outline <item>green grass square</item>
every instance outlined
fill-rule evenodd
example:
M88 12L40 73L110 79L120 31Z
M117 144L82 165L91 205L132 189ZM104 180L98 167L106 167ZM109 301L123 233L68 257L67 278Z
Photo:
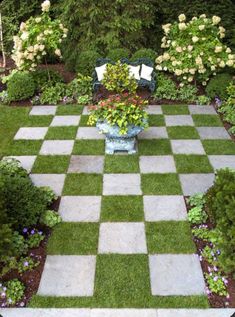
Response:
M81 115L83 110L84 106L79 105L75 104L70 104L72 105L59 105L57 108L56 115Z
M52 140L74 140L76 136L77 131L77 127L71 126L65 126L63 127L49 127L48 131L46 135L45 139Z
M195 246L191 234L191 229L189 223L185 221L160 221L156 222L146 223L146 231L148 251L150 254L163 253L195 253Z
M202 142L204 149L207 155L235 155L235 145L234 141L230 140L204 140L200 141Z
M195 126L199 127L208 126L214 127L219 126L223 126L222 121L221 121L219 116L217 115L201 115L197 114L199 115L192 115L193 120L195 124Z
M13 140L9 145L9 146L7 149L7 155L37 155L39 152L42 145L43 140Z
M54 174L59 173L57 174L62 174L67 172L70 160L70 156L60 155L53 155L44 156L46 155L42 155L37 157L35 162L33 166L32 173L40 173L45 174L49 173L50 174Z
M73 150L73 154L78 155L104 155L105 151L105 145L104 140L76 140L74 146Z
M105 160L104 173L138 173L139 171L139 157L136 155L106 155Z
M213 169L211 165L207 156L205 155L183 155L179 154L181 155L174 155L175 162L176 164L176 168L178 173L213 173Z
M43 116L45 115L39 116L41 115L30 115L28 117L24 123L24 127L48 127L50 125L53 118L53 116L51 115Z
M82 115L80 118L79 126L82 127L86 127L95 126L95 124L91 125L89 125L87 124L89 117L89 115Z
M95 292L94 296L102 299L102 307L139 307L140 303L143 305L148 301L150 294L150 282L148 262L148 255L116 255L111 254L109 255L98 255L97 258Z
M163 113L163 114L168 115L186 115L190 114L189 110L187 105L163 105L161 106Z
M102 198L101 217L101 221L122 222L122 221L131 222L136 222L144 220L143 205L143 200L142 196L103 196Z
M194 127L186 126L174 126L170 127L167 127L167 129L168 135L170 139L200 139L200 137L197 131Z
M170 146L170 141L166 139L155 139L151 140L138 140L138 154L141 155L167 155L172 154L171 145Z
M161 126L165 126L165 119L163 115L155 115L151 114L153 115L150 114L148 120L149 126L154 126L156 127Z
M82 174L67 174L65 181L63 192L63 195L102 195L102 189L103 177L102 175L94 174L86 174L80 173Z
M47 253L51 255L66 255L89 254L97 254L98 243L99 225L98 223L85 223L65 222L57 225L53 230L52 234L49 240L47 247Z
M182 194L182 191L179 179L177 174L169 173L167 174L142 174L141 177L141 182L143 194L148 195L178 195Z

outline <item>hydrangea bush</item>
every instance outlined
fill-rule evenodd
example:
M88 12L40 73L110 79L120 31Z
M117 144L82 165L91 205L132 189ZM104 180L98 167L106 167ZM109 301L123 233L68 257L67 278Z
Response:
M178 18L179 21L172 24L162 25L165 35L162 39L161 47L165 49L165 52L156 59L157 66L156 67L157 70L169 71L179 77L182 86L186 83L192 83L196 81L205 85L211 76L216 74L217 71L226 66L233 67L235 66L235 54L232 54L231 49L221 42L225 35L225 29L219 25L221 18L217 16L209 18L204 14L199 17L193 17L191 21L186 22L186 17L184 14L180 14Z
M60 44L64 38L66 38L68 31L58 19L52 20L49 15L50 5L50 1L46 0L41 4L42 10L42 15L35 17L30 17L25 23L23 22L21 23L19 32L14 38L14 44L13 53L12 57L15 62L17 69L21 71L24 70L29 71L33 71L41 61L45 55L50 54L54 54L61 57Z

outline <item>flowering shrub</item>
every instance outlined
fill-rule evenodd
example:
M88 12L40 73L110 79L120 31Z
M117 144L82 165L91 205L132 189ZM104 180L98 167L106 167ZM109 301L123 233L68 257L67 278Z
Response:
M235 63L235 55L231 53L231 49L225 45L221 41L225 36L225 30L222 26L218 26L221 20L219 16L214 16L211 18L207 18L205 14L201 15L199 18L193 17L191 21L186 22L186 16L182 14L178 16L179 22L163 25L163 28L165 35L162 39L162 43L161 47L166 49L163 55L160 55L156 60L158 70L169 71L173 73L180 78L182 87L187 82L197 81L205 85L211 75L215 75L217 70L226 66L234 67Z
M24 23L24 22L21 23L19 33L13 38L14 42L13 54L12 57L15 62L17 69L20 70L33 71L45 55L52 53L60 57L61 57L61 52L59 46L62 41L62 39L66 37L68 31L58 19L52 20L49 15L50 5L50 1L46 0L41 4L42 10L42 14L36 18L32 17Z
M24 294L25 287L24 284L17 279L13 279L3 284L0 284L0 290L1 298L5 300L3 306L8 305L13 305L17 303L17 302L21 300Z
M137 96L133 96L126 94L121 95L111 95L108 99L100 101L98 105L90 106L91 113L89 117L88 124L91 125L95 124L98 120L103 121L107 121L111 125L118 125L120 129L120 134L126 134L128 130L128 125L132 125L139 126L146 128L147 126L147 113L144 108L147 104L147 101L144 101L141 97Z

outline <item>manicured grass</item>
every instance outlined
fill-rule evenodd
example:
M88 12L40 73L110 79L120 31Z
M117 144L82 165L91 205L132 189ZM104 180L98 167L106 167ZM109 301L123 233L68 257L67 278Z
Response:
M180 173L213 173L213 169L206 155L175 155L174 157L176 165L177 172Z
M49 173L54 174L52 173L57 173L61 174L66 173L69 165L70 160L70 156L64 156L66 155L60 156L61 155L49 156L51 155L47 156L42 155L37 157L35 162L33 166L32 173L43 173L41 174Z
M33 116L28 116L27 120L24 122L24 126L27 127L48 127L50 124L53 118L54 117L50 115L46 116L41 116L31 115Z
M100 298L98 296L94 297L62 297L42 296L34 295L29 303L29 307L34 308L77 308L81 307L90 308L90 307L97 308L97 307L104 308L118 308L116 307L125 308L129 308L131 307L140 308L199 308L204 309L209 308L209 304L206 295L190 296L156 296L146 297L139 301L139 297L130 302L125 301L118 303L115 298L110 300L108 304L106 299ZM109 296L108 294L104 296Z
M105 160L104 174L105 173L138 173L139 171L139 159L137 155L106 155Z
M133 221L134 222L143 221L144 217L143 208L143 200L142 196L103 196L102 199L101 217L101 221L111 221L115 222L124 221L129 222Z
M204 126L223 126L223 125L218 115L192 115L195 126L199 126L197 127Z
M164 105L160 106L162 107L163 114L170 115L185 115L189 114L189 110L187 105Z
M45 139L56 140L74 140L76 136L77 130L79 128L72 126L64 127L49 127L48 131L46 135Z
M149 115L149 119L148 120L149 126L165 126L165 120L163 115Z
M104 155L105 151L105 144L103 140L76 140L74 146L73 150L73 154L80 155Z
M173 127L167 127L167 130L169 138L174 140L175 139L200 139L200 137L197 131L194 127L186 126L175 126Z
M80 115L82 112L84 107L83 106L74 104L75 105L59 105L57 108L56 115Z
M230 140L202 140L202 143L205 150L206 154L211 155L235 155L235 145L234 141Z
M63 195L101 195L102 193L102 179L103 179L102 175L94 174L67 174L65 181L63 192Z
M65 222L61 223L54 228L47 247L47 253L53 255L59 255L96 254L98 246L98 239L99 225L96 223L77 223L73 222L71 223Z
M160 221L158 222L150 223L146 223L146 231L148 250L149 254L164 253L195 253L195 246L192 239L190 226L189 226L188 222L184 221Z
M172 154L171 146L169 140L162 139L164 140L159 139L161 140L138 140L138 154L141 155L165 155Z
M10 149L12 140L17 131L23 124L26 120L27 120L30 109L29 107L14 107L4 106L0 105L0 158L5 155L16 155L18 154L13 154Z
M79 126L82 127L88 127L92 125L90 125L88 125L87 122L89 118L89 115L82 115L80 119ZM93 125L91 126L95 126L95 124Z
M142 174L141 177L142 188L143 194L150 195L173 195L182 194L182 191L179 179L177 174L170 173L168 174Z
M9 143L8 147L6 147L5 153L8 155L37 155L39 152L42 145L43 140L13 140L13 141Z

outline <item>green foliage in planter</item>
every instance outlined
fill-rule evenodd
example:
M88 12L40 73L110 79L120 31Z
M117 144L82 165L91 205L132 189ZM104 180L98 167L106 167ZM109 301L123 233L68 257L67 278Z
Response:
M117 48L110 50L107 55L107 58L111 59L112 61L116 62L122 59L123 58L129 58L130 54L130 51L128 49L124 48Z
M19 272L19 273L23 274L22 273L33 270L35 268L39 265L40 262L36 260L29 256L25 257L20 258L20 259L17 265L17 268Z
M218 109L219 112L223 114L223 119L232 125L232 128L230 128L230 132L234 134L235 134L235 85L233 84L232 86L232 84L227 88L227 92L229 96L227 100L224 102L222 104Z
M115 93L119 94L125 92L123 91L127 91L130 93L135 93L137 89L138 85L134 77L135 76L130 76L129 71L128 65L126 64L122 64L119 60L115 65L109 64L107 64L106 72L104 74L104 79L102 80L102 84L104 85L106 89L114 93Z
M213 78L211 78L206 88L206 90L207 96L213 99L216 97L218 97L223 100L225 100L228 96L227 88L232 81L232 75L228 73L220 73L222 74L218 74Z
M205 223L208 217L207 216L207 215L203 209L203 207L201 206L197 206L193 208L188 212L188 219L190 223L195 224L200 224Z
M39 92L43 91L48 85L51 86L52 86L59 82L60 83L64 81L62 75L58 72L52 69L38 69L30 74L32 75L36 86L36 91Z
M215 180L213 185L208 191L206 195L206 209L211 221L214 223L219 234L217 245L221 252L218 262L219 266L227 273L235 273L235 255L234 251L235 247L235 212L234 214L235 206L235 171L227 169L222 169L217 171Z
M91 76L95 68L96 62L98 58L101 58L101 56L97 51L93 50L85 50L87 51L82 51L79 55L76 62L76 66L75 69L77 72L87 76Z
M120 96L116 95L110 96L108 99L100 101L98 104L91 107L91 113L89 117L88 124L93 125L99 120L103 121L107 121L111 125L117 125L120 129L120 134L126 134L128 129L128 125L132 125L139 126L146 128L148 126L147 121L147 113L144 108L146 107L148 101L144 101L141 97L137 96L132 96L125 94Z
M34 81L32 77L29 73L23 72L16 72L9 80L7 84L7 89L8 97L9 101L16 101L25 100L33 96L35 92L35 85Z
M145 48L142 48L138 50L132 55L131 60L134 61L141 58L148 58L152 60L154 62L155 62L156 56L156 52L154 50Z

